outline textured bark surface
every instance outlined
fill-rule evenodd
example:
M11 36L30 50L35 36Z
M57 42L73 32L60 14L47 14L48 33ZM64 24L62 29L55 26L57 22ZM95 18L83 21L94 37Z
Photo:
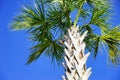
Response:
M83 41L87 33L87 31L81 36L79 32L78 31L78 27L71 27L71 29L68 29L68 34L65 38L65 42L64 43L66 47L64 50L65 53L64 57L65 63L63 63L63 65L65 69L65 76L62 76L62 79L65 80L88 80L89 77L91 73L91 68L86 69L86 63L87 59L90 54L91 53L84 54L85 44Z

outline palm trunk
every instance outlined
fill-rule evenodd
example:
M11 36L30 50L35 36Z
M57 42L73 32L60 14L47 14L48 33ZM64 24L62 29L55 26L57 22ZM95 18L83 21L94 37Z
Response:
M63 65L65 69L65 76L62 76L63 80L88 80L89 77L91 73L91 68L86 69L86 63L87 59L90 54L91 53L84 54L85 44L83 41L83 40L85 37L87 33L87 30L81 37L80 34L78 31L78 27L71 27L71 29L68 29L68 34L67 38L66 38L64 43L66 47L65 50L64 48L65 53L64 57L65 63L63 63Z

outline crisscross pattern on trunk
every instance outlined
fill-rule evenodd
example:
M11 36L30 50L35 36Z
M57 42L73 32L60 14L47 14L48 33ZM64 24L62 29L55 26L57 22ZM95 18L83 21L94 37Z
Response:
M87 31L81 36L78 30L79 30L78 27L71 27L71 29L68 29L68 34L66 38L65 37L65 41L64 43L66 47L64 50L65 53L64 58L65 62L63 62L63 65L65 69L65 76L62 76L62 79L65 80L88 80L89 77L91 73L91 68L86 69L86 63L87 59L90 54L91 53L84 54L85 47L85 43L83 41L87 33Z

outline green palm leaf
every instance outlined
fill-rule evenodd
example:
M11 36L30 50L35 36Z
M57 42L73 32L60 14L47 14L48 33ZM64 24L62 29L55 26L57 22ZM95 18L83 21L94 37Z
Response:
M120 41L120 28L118 27L116 27L114 28L106 34L102 36L101 37L101 38L105 45L106 43L108 47L109 58L110 56L111 61L114 63L119 62L116 60L119 60L119 55L120 55L119 51Z
M31 48L32 52L32 53L29 57L27 63L28 64L29 64L35 60L39 58L39 57L46 49L46 48L50 46L50 43L45 43L43 44L38 44L34 46Z
M56 60L59 64L61 60L62 62L63 51L64 45L63 45L65 34L66 36L67 30L67 29L71 27L74 24L80 25L79 29L80 29L81 34L87 30L88 31L88 35L85 40L86 45L88 50L89 50L94 53L95 58L96 57L98 52L99 52L100 45L102 42L104 46L105 44L105 49L108 51L110 59L113 63L117 61L119 57L118 56L120 53L119 49L120 45L120 28L118 27L111 29L110 21L109 20L111 14L110 13L110 5L111 5L109 0L35 0L34 5L30 6L24 6L21 10L21 14L20 14L14 18L14 20L11 25L13 29L18 30L28 30L26 31L30 34L30 38L35 44L31 49L31 54L28 59L28 64L39 58L40 55L44 54L52 59L52 61ZM76 11L77 10L78 12L76 17L74 16L71 17L71 13ZM95 28L99 28L99 35L95 33L94 27Z

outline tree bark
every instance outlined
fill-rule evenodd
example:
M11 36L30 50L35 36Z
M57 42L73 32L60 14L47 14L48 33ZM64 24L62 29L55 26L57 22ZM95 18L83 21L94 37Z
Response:
M71 27L71 29L68 29L68 33L66 39L65 37L65 41L64 43L66 47L65 46L64 52L65 52L63 65L65 69L65 76L62 76L62 79L65 80L88 80L89 77L92 72L91 73L91 68L86 69L86 63L87 59L90 54L91 53L84 54L85 47L85 43L83 41L87 33L87 31L81 36L78 30L79 27Z

